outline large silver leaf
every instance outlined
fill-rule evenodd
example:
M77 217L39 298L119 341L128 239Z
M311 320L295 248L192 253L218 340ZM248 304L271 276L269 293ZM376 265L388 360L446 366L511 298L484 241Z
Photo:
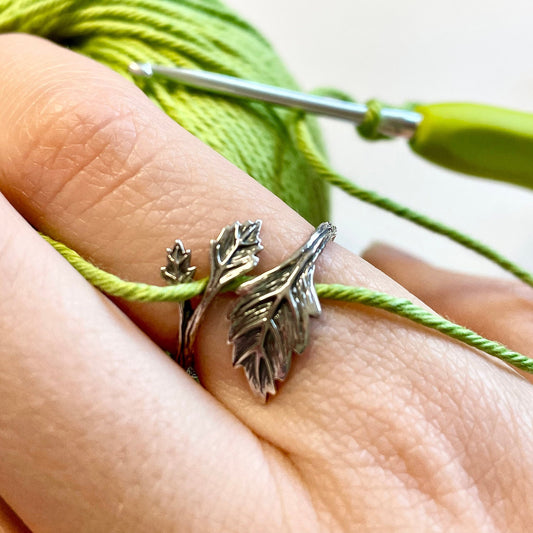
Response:
M276 394L275 380L284 380L289 372L293 352L302 353L308 342L308 326L309 318L319 316L321 309L313 281L315 262L327 242L335 237L335 227L328 223L319 226L307 243L287 260L277 267L242 285L237 292L241 295L230 315L231 323L229 339L234 345L233 356L233 365L243 367L251 387L255 392L265 399L268 394Z

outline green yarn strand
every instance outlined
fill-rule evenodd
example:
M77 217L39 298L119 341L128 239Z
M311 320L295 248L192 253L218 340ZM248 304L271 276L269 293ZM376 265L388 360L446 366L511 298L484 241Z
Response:
M486 258L510 273L518 279L533 287L533 277L531 273L523 269L493 249L477 240L425 215L415 211L373 191L361 188L346 178L338 174L331 169L315 145L311 136L303 120L298 120L295 124L295 134L299 148L319 176L330 184L339 188L351 196L389 212L397 216L410 221L435 233L446 237Z
M390 295L365 288L333 284L316 284L316 290L320 298L360 304L384 310L410 320L425 327L438 331L465 344L480 350L505 362L533 374L533 360L519 353L510 350L500 343L486 339L473 331L445 319L433 313L414 304L407 299L397 298Z
M188 300L202 293L207 285L208 278L185 284L162 287L140 283L126 281L97 267L84 259L76 252L64 244L53 239L46 235L41 233L41 237L52 246L88 281L94 286L108 295L130 301L149 302L178 302Z
M387 294L360 287L347 286L338 284L316 284L317 295L322 299L354 303L384 310L444 334L465 344L480 350L520 369L533 373L533 360L521 354L510 350L501 344L483 337L468 329L447 320L402 298L397 298ZM65 245L41 233L41 236L61 254L82 276L94 286L109 295L131 301L150 302L178 302L190 299L203 293L207 284L207 278L194 282L162 287L140 283L129 282L98 268L85 260L77 253Z

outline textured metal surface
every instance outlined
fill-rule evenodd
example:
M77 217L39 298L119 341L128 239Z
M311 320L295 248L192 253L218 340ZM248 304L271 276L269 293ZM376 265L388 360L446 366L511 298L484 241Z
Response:
M191 255L190 250L186 250L181 240L177 239L173 248L166 248L167 258L167 265L161 268L161 276L167 283L172 285L189 282L193 280L195 273L196 267L190 267ZM189 300L178 304L180 315L176 346L176 360L183 368L188 369L187 363L184 360L184 352L183 345L186 326L192 314L192 308Z
M316 260L328 242L336 237L336 229L331 223L323 223L316 230L307 242L288 259L275 268L241 285L237 291L241 296L230 314L231 326L228 339L233 343L233 365L243 367L251 388L257 394L264 399L270 394L276 394L276 380L283 381L287 376L290 366L293 352L302 353L308 342L308 326L309 318L319 316L321 311L319 300L314 287L313 278Z
M191 251L185 249L181 240L177 239L173 248L166 248L167 258L167 265L161 268L161 277L170 284L186 283L193 280L196 269L196 267L190 267L191 255Z
M220 233L216 240L210 240L210 278L202 299L193 314L186 327L183 344L183 358L186 368L194 365L194 344L200 323L207 308L218 293L228 284L253 269L257 264L259 260L256 254L263 249L259 235L261 224L260 219L254 222L249 220L244 223L236 222L225 227Z

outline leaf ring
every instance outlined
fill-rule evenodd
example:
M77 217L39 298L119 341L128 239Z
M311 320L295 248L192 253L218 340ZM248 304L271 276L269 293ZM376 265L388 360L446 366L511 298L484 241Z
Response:
M231 324L228 339L233 345L232 366L243 368L251 389L264 400L276 393L276 381L284 381L289 371L293 352L301 354L308 343L308 325L310 317L318 317L322 311L313 280L316 260L328 242L336 237L336 228L329 221L318 226L306 243L280 265L240 285L237 291L239 298L229 315ZM202 299L193 312L189 302L180 303L181 323L178 336L177 361L188 370L194 366L194 341L204 312L218 293L230 283L253 269L259 260L256 254L263 249L259 235L261 220L238 222L224 228L216 239L210 242L210 278ZM170 283L191 282L196 268L190 266L190 251L185 249L181 241L176 241L174 248L167 248L167 266L161 269L163 278Z

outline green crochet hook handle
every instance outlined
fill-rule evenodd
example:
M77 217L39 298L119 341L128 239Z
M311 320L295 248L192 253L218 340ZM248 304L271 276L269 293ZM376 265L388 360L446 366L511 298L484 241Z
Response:
M426 159L440 165L463 173L496 179L533 189L533 115L527 113L483 105L464 103L441 103L417 106L415 110L423 117L410 141L410 145L415 152Z

